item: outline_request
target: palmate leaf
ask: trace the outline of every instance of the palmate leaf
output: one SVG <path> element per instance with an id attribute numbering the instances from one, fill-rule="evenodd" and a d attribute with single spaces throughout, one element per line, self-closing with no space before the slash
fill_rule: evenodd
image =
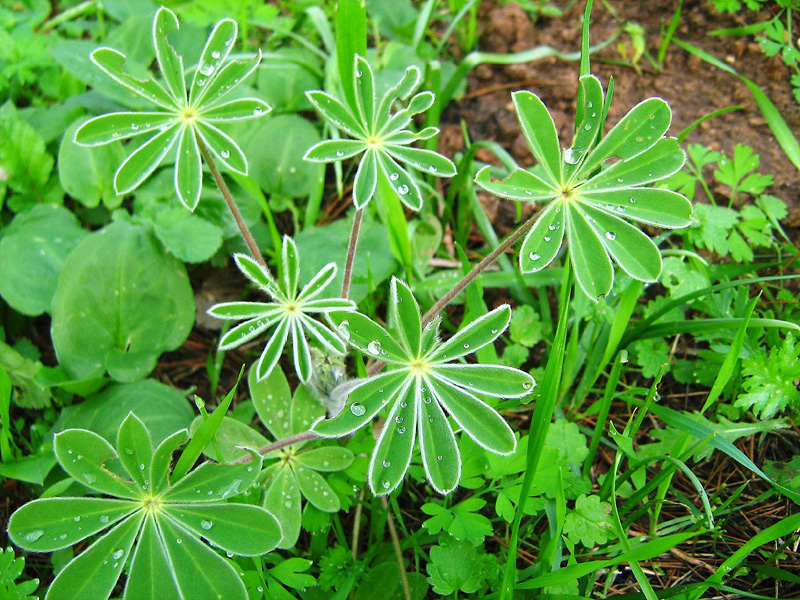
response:
<path id="1" fill-rule="evenodd" d="M 447 341 L 442 343 L 438 337 L 439 319 L 434 319 L 423 328 L 418 304 L 408 286 L 398 279 L 393 279 L 390 288 L 389 321 L 400 332 L 393 338 L 389 332 L 360 313 L 332 312 L 329 317 L 339 334 L 351 345 L 389 364 L 391 370 L 363 380 L 350 389 L 344 408 L 335 418 L 314 423 L 313 430 L 323 437 L 343 436 L 367 424 L 388 404 L 389 411 L 369 464 L 369 486 L 376 495 L 388 494 L 399 486 L 408 468 L 416 440 L 419 439 L 425 471 L 431 485 L 438 493 L 447 494 L 455 488 L 460 478 L 461 462 L 453 431 L 446 415 L 479 444 L 495 453 L 510 454 L 516 447 L 516 439 L 510 427 L 496 411 L 473 394 L 480 393 L 498 397 L 520 397 L 529 394 L 535 383 L 531 375 L 509 367 L 450 363 L 493 342 L 506 330 L 512 318 L 509 306 L 501 306 L 469 324 Z"/>
<path id="2" fill-rule="evenodd" d="M 169 42 L 169 35 L 179 29 L 178 19 L 172 11 L 163 7 L 157 11 L 153 21 L 152 36 L 157 63 L 164 80 L 164 86 L 151 78 L 141 80 L 124 73 L 125 54 L 109 48 L 100 48 L 92 54 L 92 61 L 116 82 L 152 102 L 159 110 L 142 113 L 116 113 L 89 120 L 75 131 L 75 142 L 82 145 L 100 145 L 139 136 L 146 138 L 119 167 L 114 178 L 115 191 L 119 194 L 126 194 L 136 189 L 155 171 L 170 152 L 175 152 L 174 182 L 177 198 L 191 212 L 197 207 L 202 189 L 202 159 L 199 140 L 207 147 L 212 156 L 228 170 L 245 175 L 248 171 L 246 157 L 234 140 L 216 127 L 218 123 L 259 117 L 269 113 L 270 106 L 256 98 L 242 98 L 224 102 L 225 98 L 255 70 L 261 58 L 260 50 L 251 60 L 226 62 L 237 35 L 237 24 L 231 19 L 224 19 L 217 24 L 209 36 L 194 73 L 190 88 L 186 88 L 183 58 Z"/>
<path id="3" fill-rule="evenodd" d="M 268 303 L 235 302 L 216 305 L 208 311 L 210 315 L 224 319 L 247 319 L 226 333 L 220 341 L 220 348 L 225 350 L 237 347 L 268 330 L 272 332 L 255 367 L 255 373 L 259 380 L 266 379 L 274 369 L 290 338 L 296 371 L 302 382 L 308 381 L 312 375 L 311 352 L 308 339 L 315 340 L 329 351 L 343 353 L 344 346 L 334 333 L 325 325 L 312 319 L 314 314 L 321 313 L 355 310 L 355 303 L 346 299 L 316 299 L 334 279 L 336 274 L 336 264 L 328 263 L 303 289 L 298 289 L 299 275 L 299 258 L 295 242 L 285 235 L 282 246 L 281 279 L 277 281 L 253 259 L 241 254 L 235 255 L 235 260 L 242 273 L 262 290 L 273 297 L 274 302 Z"/>
<path id="4" fill-rule="evenodd" d="M 150 432 L 135 415 L 130 414 L 121 425 L 117 443 L 120 454 L 97 434 L 83 430 L 67 430 L 54 438 L 55 453 L 65 470 L 90 487 L 113 496 L 124 494 L 122 498 L 51 498 L 35 500 L 18 509 L 9 520 L 9 536 L 15 544 L 32 551 L 51 551 L 71 546 L 95 534 L 102 533 L 90 546 L 70 561 L 54 580 L 47 598 L 79 599 L 86 598 L 106 599 L 111 594 L 129 556 L 133 555 L 124 597 L 195 598 L 247 598 L 244 586 L 228 562 L 202 542 L 201 538 L 229 553 L 250 556 L 263 554 L 274 548 L 282 538 L 278 520 L 261 507 L 227 503 L 225 499 L 245 490 L 254 483 L 260 472 L 260 457 L 254 453 L 251 463 L 235 465 L 205 463 L 177 482 L 169 482 L 169 467 L 173 451 L 188 438 L 185 431 L 174 434 L 152 451 Z M 118 465 L 121 476 L 106 470 L 106 466 Z M 89 482 L 86 474 L 94 474 L 98 479 Z M 153 595 L 154 584 L 159 590 Z"/>
<path id="5" fill-rule="evenodd" d="M 411 148 L 409 144 L 436 134 L 438 129 L 430 127 L 416 134 L 409 130 L 413 116 L 427 110 L 434 103 L 434 95 L 429 92 L 421 92 L 412 97 L 404 108 L 392 113 L 391 109 L 396 102 L 404 101 L 419 86 L 421 79 L 417 67 L 409 67 L 401 79 L 378 100 L 376 95 L 375 78 L 370 63 L 356 54 L 353 71 L 353 88 L 355 92 L 356 110 L 352 110 L 347 104 L 330 95 L 320 91 L 307 92 L 308 99 L 323 118 L 334 127 L 355 139 L 347 140 L 326 140 L 314 145 L 306 153 L 303 159 L 314 162 L 329 162 L 345 160 L 363 153 L 354 181 L 353 200 L 357 209 L 364 208 L 375 195 L 379 176 L 385 178 L 399 199 L 412 210 L 420 210 L 424 198 L 417 180 L 406 167 L 439 177 L 452 177 L 456 171 L 452 161 L 430 150 Z"/>
<path id="6" fill-rule="evenodd" d="M 579 287 L 593 300 L 608 294 L 613 284 L 613 258 L 627 274 L 642 281 L 656 281 L 661 271 L 661 257 L 657 248 L 649 238 L 628 221 L 635 221 L 667 228 L 681 228 L 691 224 L 691 203 L 680 194 L 666 190 L 644 187 L 669 177 L 682 167 L 686 157 L 675 139 L 664 137 L 671 121 L 671 111 L 666 102 L 658 98 L 647 99 L 631 109 L 603 138 L 601 134 L 608 107 L 599 81 L 592 75 L 580 79 L 573 144 L 562 153 L 553 121 L 541 100 L 530 92 L 516 92 L 514 101 L 524 134 L 538 163 L 533 171 L 518 169 L 502 182 L 491 181 L 488 167 L 478 173 L 475 182 L 491 193 L 514 200 L 547 204 L 522 242 L 519 261 L 522 272 L 536 272 L 548 266 L 558 255 L 565 237 Z"/>

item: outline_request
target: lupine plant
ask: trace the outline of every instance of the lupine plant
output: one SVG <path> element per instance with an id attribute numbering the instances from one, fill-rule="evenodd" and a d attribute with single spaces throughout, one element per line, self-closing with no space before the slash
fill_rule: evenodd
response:
<path id="1" fill-rule="evenodd" d="M 220 341 L 220 350 L 232 349 L 258 336 L 274 327 L 274 331 L 265 347 L 255 368 L 259 380 L 265 379 L 276 365 L 291 335 L 293 361 L 302 382 L 308 382 L 312 372 L 312 362 L 307 336 L 319 343 L 326 351 L 341 355 L 346 351 L 343 341 L 325 325 L 315 320 L 309 315 L 324 314 L 334 311 L 353 311 L 357 306 L 350 300 L 319 297 L 335 277 L 337 269 L 335 263 L 329 263 L 305 286 L 298 292 L 299 270 L 299 258 L 294 240 L 284 236 L 281 257 L 282 281 L 276 281 L 269 272 L 251 258 L 243 254 L 236 254 L 234 258 L 241 272 L 264 292 L 275 300 L 269 303 L 248 301 L 217 304 L 209 310 L 209 314 L 219 318 L 245 321 L 227 332 Z"/>
<path id="2" fill-rule="evenodd" d="M 516 447 L 516 439 L 508 424 L 479 395 L 519 398 L 528 395 L 535 384 L 531 376 L 520 370 L 504 366 L 468 364 L 455 362 L 493 342 L 506 330 L 512 316 L 509 305 L 501 306 L 468 325 L 444 343 L 439 336 L 439 318 L 434 318 L 423 327 L 419 306 L 407 284 L 397 279 L 392 279 L 388 306 L 391 321 L 398 335 L 394 335 L 361 313 L 332 312 L 330 317 L 340 335 L 360 351 L 395 368 L 364 380 L 350 391 L 346 406 L 336 418 L 315 424 L 314 431 L 323 436 L 342 436 L 353 432 L 372 420 L 385 406 L 391 405 L 386 421 L 371 458 L 369 470 L 369 484 L 374 494 L 390 494 L 401 482 L 408 468 L 417 437 L 428 481 L 435 490 L 443 494 L 450 493 L 458 484 L 461 474 L 461 459 L 448 416 L 481 446 L 492 452 L 503 455 L 511 454 Z"/>
<path id="3" fill-rule="evenodd" d="M 231 19 L 221 20 L 210 34 L 188 87 L 183 60 L 167 38 L 180 27 L 173 11 L 163 7 L 157 11 L 153 24 L 152 35 L 158 65 L 164 79 L 163 84 L 153 79 L 140 80 L 124 71 L 125 55 L 111 48 L 99 48 L 92 53 L 91 59 L 103 72 L 119 84 L 154 105 L 156 110 L 112 113 L 95 118 L 82 125 L 75 133 L 75 141 L 81 145 L 94 146 L 131 138 L 147 138 L 125 160 L 116 171 L 114 185 L 118 195 L 133 191 L 146 180 L 173 148 L 175 156 L 174 183 L 178 199 L 188 210 L 194 210 L 199 202 L 202 185 L 202 154 L 211 153 L 216 160 L 235 173 L 247 174 L 248 168 L 246 157 L 235 141 L 217 126 L 223 123 L 260 117 L 270 110 L 269 105 L 257 98 L 225 99 L 256 70 L 261 58 L 260 53 L 248 60 L 227 61 L 239 31 L 237 23 Z"/>
<path id="4" fill-rule="evenodd" d="M 332 481 L 345 473 L 358 483 L 352 557 L 356 557 L 365 483 L 386 509 L 386 513 L 401 572 L 406 573 L 393 519 L 401 513 L 393 499 L 410 477 L 450 500 L 458 485 L 471 486 L 486 470 L 496 481 L 514 477 L 514 491 L 498 496 L 496 512 L 510 524 L 506 572 L 498 588 L 503 599 L 513 598 L 522 515 L 530 514 L 536 476 L 560 394 L 570 386 L 563 369 L 565 357 L 576 354 L 578 334 L 567 344 L 573 282 L 595 302 L 612 292 L 615 263 L 636 281 L 656 282 L 662 270 L 661 250 L 634 222 L 666 229 L 690 225 L 692 206 L 683 195 L 657 186 L 681 168 L 685 158 L 676 138 L 665 137 L 671 123 L 671 108 L 658 97 L 641 102 L 603 135 L 611 97 L 583 63 L 572 146 L 562 149 L 553 119 L 541 99 L 531 92 L 515 92 L 513 103 L 536 163 L 531 169 L 509 169 L 495 182 L 491 166 L 478 171 L 474 182 L 495 195 L 542 206 L 439 299 L 421 295 L 412 269 L 405 280 L 392 277 L 386 302 L 375 292 L 359 307 L 348 296 L 361 216 L 384 183 L 410 210 L 421 210 L 427 201 L 423 178 L 455 176 L 454 162 L 433 151 L 411 146 L 436 135 L 436 127 L 418 129 L 414 118 L 433 106 L 434 94 L 423 90 L 420 70 L 410 66 L 396 84 L 380 95 L 373 65 L 354 50 L 347 58 L 353 81 L 331 83 L 352 86 L 353 105 L 332 90 L 308 92 L 308 100 L 330 127 L 333 138 L 310 146 L 304 158 L 316 162 L 358 161 L 351 196 L 356 215 L 345 262 L 345 282 L 340 298 L 328 294 L 338 268 L 332 261 L 303 281 L 296 237 L 274 235 L 274 275 L 242 219 L 215 161 L 239 175 L 248 172 L 246 155 L 217 124 L 265 115 L 270 106 L 255 98 L 227 100 L 228 94 L 259 66 L 260 53 L 245 61 L 228 61 L 238 31 L 235 22 L 226 18 L 213 29 L 195 67 L 189 70 L 168 38 L 179 29 L 176 15 L 162 7 L 153 19 L 154 54 L 164 82 L 137 79 L 123 71 L 124 55 L 107 47 L 94 51 L 92 61 L 110 77 L 157 107 L 153 112 L 114 112 L 88 121 L 75 133 L 76 142 L 89 145 L 142 140 L 116 172 L 114 182 L 120 194 L 137 189 L 174 150 L 174 187 L 180 202 L 192 211 L 199 205 L 204 160 L 239 225 L 250 252 L 232 257 L 241 273 L 271 300 L 222 302 L 208 310 L 213 317 L 240 322 L 222 334 L 217 355 L 267 336 L 249 377 L 250 397 L 225 418 L 230 399 L 210 417 L 201 409 L 192 443 L 206 446 L 182 461 L 189 464 L 204 451 L 209 460 L 188 472 L 171 466 L 172 457 L 191 436 L 182 429 L 155 447 L 147 427 L 132 413 L 119 428 L 115 446 L 88 430 L 68 429 L 55 437 L 52 448 L 68 479 L 70 496 L 37 499 L 15 512 L 8 525 L 12 542 L 30 551 L 49 552 L 89 543 L 54 579 L 48 598 L 109 598 L 122 574 L 127 574 L 123 598 L 262 598 L 263 588 L 245 588 L 239 573 L 245 558 L 295 546 L 307 521 L 332 519 L 348 498 Z M 493 344 L 508 334 L 512 308 L 497 301 L 492 310 L 472 283 L 520 239 L 519 268 L 526 275 L 562 261 L 559 313 L 529 431 L 524 441 L 510 424 L 507 399 L 530 402 L 536 381 L 528 372 L 499 363 Z M 576 425 L 570 424 L 581 452 L 549 448 L 559 465 L 551 474 L 554 489 L 535 500 L 550 526 L 541 551 L 546 578 L 577 556 L 574 544 L 592 545 L 610 540 L 612 508 L 622 548 L 613 555 L 633 556 L 616 508 L 616 470 L 608 473 L 600 495 L 586 496 L 593 486 L 588 477 L 573 489 L 568 479 L 581 469 L 569 459 L 598 451 L 599 436 L 588 451 Z M 460 579 L 440 563 L 458 563 L 458 548 L 489 570 L 497 561 L 468 544 L 487 518 L 468 509 L 487 505 L 483 498 L 459 508 L 430 508 L 452 535 L 429 553 L 436 565 L 428 569 L 435 590 L 476 591 L 476 572 Z M 244 579 L 286 576 L 290 561 L 275 553 L 248 572 Z M 320 355 L 348 366 L 333 390 L 322 384 L 315 363 Z M 457 297 L 467 297 L 459 329 L 445 309 Z M 300 383 L 292 396 L 282 367 L 291 363 Z M 637 493 L 650 494 L 636 475 L 629 484 Z M 602 521 L 602 536 L 591 534 L 590 519 Z M 325 560 L 342 563 L 347 557 L 332 551 Z M 346 597 L 345 584 L 334 578 L 339 597 Z M 528 586 L 555 589 L 548 580 Z M 597 421 L 601 434 L 609 406 Z M 417 451 L 422 468 L 414 474 Z M 413 597 L 407 580 L 403 596 Z M 565 517 L 568 500 L 576 507 Z M 276 566 L 264 576 L 264 563 Z"/>
<path id="5" fill-rule="evenodd" d="M 553 120 L 542 101 L 531 92 L 517 92 L 512 96 L 523 133 L 537 162 L 535 170 L 518 169 L 502 182 L 492 182 L 488 166 L 478 173 L 476 182 L 490 192 L 513 200 L 547 204 L 522 242 L 519 254 L 520 269 L 524 272 L 537 272 L 552 263 L 566 238 L 577 281 L 585 293 L 594 299 L 607 295 L 613 286 L 612 257 L 630 277 L 647 282 L 657 281 L 662 269 L 661 254 L 650 238 L 627 221 L 631 220 L 666 228 L 687 227 L 691 222 L 691 204 L 683 195 L 666 189 L 647 187 L 674 174 L 683 166 L 685 156 L 676 139 L 663 137 L 671 122 L 671 111 L 664 99 L 650 98 L 637 105 L 603 137 L 602 132 L 609 106 L 599 80 L 592 75 L 580 78 L 579 101 L 572 145 L 562 150 Z"/>
<path id="6" fill-rule="evenodd" d="M 171 454 L 188 440 L 187 431 L 180 431 L 162 441 L 154 451 L 149 431 L 135 415 L 130 414 L 119 429 L 116 448 L 92 431 L 69 429 L 55 436 L 55 454 L 62 468 L 76 481 L 93 492 L 109 498 L 61 497 L 35 500 L 14 513 L 9 522 L 9 535 L 16 544 L 34 551 L 52 551 L 67 548 L 104 531 L 86 550 L 69 562 L 52 583 L 47 598 L 108 598 L 126 564 L 130 564 L 124 598 L 243 598 L 246 591 L 234 568 L 222 557 L 203 543 L 201 537 L 231 555 L 256 556 L 272 550 L 281 540 L 281 526 L 268 511 L 253 505 L 226 503 L 226 499 L 242 492 L 252 485 L 260 473 L 260 456 L 247 464 L 231 465 L 206 463 L 177 481 L 171 478 Z"/>

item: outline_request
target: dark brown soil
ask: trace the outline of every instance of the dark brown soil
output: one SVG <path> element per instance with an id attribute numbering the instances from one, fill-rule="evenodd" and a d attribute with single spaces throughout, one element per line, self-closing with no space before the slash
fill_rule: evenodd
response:
<path id="1" fill-rule="evenodd" d="M 606 87 L 610 76 L 614 77 L 615 89 L 608 121 L 612 125 L 636 104 L 651 96 L 666 98 L 673 110 L 672 136 L 706 114 L 728 106 L 742 106 L 744 110 L 730 112 L 702 123 L 686 140 L 731 155 L 737 142 L 750 145 L 761 158 L 760 172 L 774 174 L 775 184 L 767 191 L 789 203 L 788 226 L 800 227 L 800 172 L 783 153 L 744 82 L 704 62 L 673 44 L 668 49 L 663 70 L 657 72 L 643 56 L 635 68 L 610 63 L 622 60 L 616 44 L 631 41 L 626 33 L 592 57 L 592 69 Z M 523 88 L 539 95 L 551 111 L 563 141 L 571 140 L 578 69 L 578 63 L 549 58 L 532 63 L 504 66 L 479 65 L 470 75 L 466 97 L 446 111 L 443 143 L 460 145 L 459 121 L 466 121 L 472 140 L 494 140 L 507 149 L 522 166 L 530 165 L 532 159 L 513 111 L 510 92 Z M 704 49 L 758 84 L 775 104 L 793 132 L 800 132 L 800 106 L 794 101 L 789 83 L 790 71 L 778 57 L 766 58 L 755 40 L 739 37 L 709 37 L 709 30 L 745 24 L 740 18 L 716 14 L 710 2 L 686 1 L 676 37 Z M 579 51 L 583 3 L 578 3 L 561 18 L 539 19 L 535 25 L 517 3 L 482 2 L 480 20 L 483 30 L 480 40 L 480 50 L 499 53 L 518 52 L 547 44 L 566 53 Z M 591 43 L 598 44 L 610 37 L 626 22 L 639 23 L 645 30 L 648 50 L 656 57 L 661 27 L 668 25 L 677 4 L 675 0 L 649 0 L 645 2 L 629 1 L 612 3 L 619 20 L 596 1 L 593 14 Z M 767 14 L 744 13 L 755 21 L 768 19 Z"/>

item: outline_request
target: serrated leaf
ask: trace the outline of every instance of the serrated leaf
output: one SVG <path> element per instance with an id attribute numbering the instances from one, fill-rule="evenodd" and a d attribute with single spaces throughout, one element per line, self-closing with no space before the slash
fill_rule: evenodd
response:
<path id="1" fill-rule="evenodd" d="M 575 508 L 566 515 L 563 527 L 563 532 L 575 544 L 580 543 L 587 548 L 591 548 L 597 544 L 604 544 L 609 539 L 611 532 L 611 526 L 610 519 L 611 507 L 609 503 L 601 501 L 599 496 L 594 495 L 588 496 L 582 495 L 576 500 Z"/>

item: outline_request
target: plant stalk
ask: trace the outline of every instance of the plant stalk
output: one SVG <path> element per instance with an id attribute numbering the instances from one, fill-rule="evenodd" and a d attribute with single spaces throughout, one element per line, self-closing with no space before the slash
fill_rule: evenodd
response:
<path id="1" fill-rule="evenodd" d="M 274 442 L 257 450 L 258 454 L 265 455 L 272 451 L 280 449 L 293 444 L 319 438 L 320 436 L 313 431 L 309 430 Z M 250 462 L 253 456 L 249 454 L 234 461 L 228 464 L 242 464 Z"/>
<path id="2" fill-rule="evenodd" d="M 341 293 L 341 298 L 348 298 L 350 291 L 353 266 L 356 253 L 364 209 L 360 207 L 355 214 L 348 246 Z"/>
<path id="3" fill-rule="evenodd" d="M 266 263 L 254 239 L 239 210 L 237 205 L 214 160 L 212 155 L 199 135 L 196 135 L 198 146 L 213 176 L 217 186 L 222 194 L 252 256 L 264 269 L 268 269 Z"/>
<path id="4" fill-rule="evenodd" d="M 387 522 L 399 569 L 405 600 L 412 600 L 409 583 L 403 560 L 399 537 L 394 523 L 393 516 L 388 506 L 388 502 L 385 495 L 380 497 L 383 509 L 387 512 Z"/>

